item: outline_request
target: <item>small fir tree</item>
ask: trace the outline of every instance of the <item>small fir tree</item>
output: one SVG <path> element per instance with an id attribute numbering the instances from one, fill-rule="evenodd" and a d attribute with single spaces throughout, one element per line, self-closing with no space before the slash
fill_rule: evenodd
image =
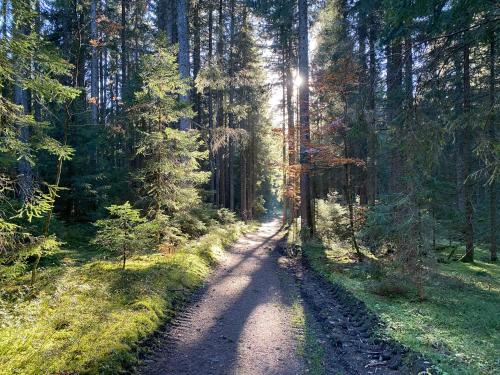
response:
<path id="1" fill-rule="evenodd" d="M 149 248 L 151 245 L 151 232 L 149 229 L 148 223 L 144 217 L 141 217 L 139 209 L 134 209 L 128 201 L 122 205 L 113 205 L 107 208 L 109 212 L 109 218 L 98 220 L 96 224 L 98 231 L 93 242 L 111 253 L 120 254 L 122 259 L 122 269 L 125 269 L 126 261 L 127 257 L 137 251 Z"/>

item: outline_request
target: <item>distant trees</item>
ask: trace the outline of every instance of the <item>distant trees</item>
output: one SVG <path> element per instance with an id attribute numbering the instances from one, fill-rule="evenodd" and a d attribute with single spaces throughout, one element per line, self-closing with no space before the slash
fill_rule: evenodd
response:
<path id="1" fill-rule="evenodd" d="M 38 1 L 1 1 L 0 30 L 0 117 L 1 121 L 0 206 L 0 268 L 22 265 L 31 265 L 35 282 L 37 268 L 54 229 L 54 222 L 94 222 L 106 215 L 105 207 L 117 207 L 124 201 L 130 201 L 130 212 L 139 209 L 157 242 L 170 237 L 179 239 L 191 234 L 203 232 L 203 219 L 213 214 L 207 203 L 239 212 L 246 221 L 265 213 L 274 204 L 273 196 L 278 177 L 271 161 L 277 142 L 266 113 L 266 86 L 254 28 L 246 2 L 238 0 L 151 0 L 57 0 L 41 6 Z"/>
<path id="2" fill-rule="evenodd" d="M 359 206 L 354 213 L 354 220 L 363 220 L 364 212 L 368 213 L 367 229 L 365 238 L 368 242 L 381 235 L 389 242 L 395 241 L 404 260 L 423 266 L 439 239 L 459 239 L 465 246 L 464 262 L 474 261 L 474 244 L 490 242 L 491 259 L 495 259 L 497 235 L 491 229 L 496 224 L 498 179 L 495 171 L 499 155 L 490 148 L 497 142 L 493 122 L 495 114 L 495 33 L 498 22 L 492 2 L 458 1 L 448 6 L 438 2 L 377 2 L 360 0 L 350 3 L 327 1 L 320 20 L 319 44 L 314 63 L 313 100 L 320 103 L 312 108 L 312 123 L 319 123 L 311 132 L 312 145 L 332 142 L 339 146 L 348 145 L 350 151 L 343 156 L 364 162 L 352 167 L 352 178 L 334 165 L 323 167 L 314 174 L 313 183 L 328 185 L 315 191 L 315 198 L 325 198 L 329 189 L 343 192 L 346 205 L 353 199 L 343 186 L 350 183 Z M 337 95 L 345 83 L 344 70 L 337 68 L 347 61 L 354 76 L 345 96 Z M 342 118 L 346 131 L 345 138 L 325 131 L 339 123 Z M 383 215 L 391 215 L 394 221 L 386 222 L 379 227 L 376 220 L 382 220 Z M 374 233 L 383 226 L 390 226 L 390 232 Z"/>

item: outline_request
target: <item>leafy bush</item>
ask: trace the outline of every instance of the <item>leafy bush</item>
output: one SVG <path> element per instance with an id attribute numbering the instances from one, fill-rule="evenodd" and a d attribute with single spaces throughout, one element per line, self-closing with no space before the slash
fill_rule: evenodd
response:
<path id="1" fill-rule="evenodd" d="M 217 211 L 217 218 L 220 223 L 225 224 L 233 224 L 237 222 L 237 218 L 235 213 L 226 208 L 222 208 Z"/>

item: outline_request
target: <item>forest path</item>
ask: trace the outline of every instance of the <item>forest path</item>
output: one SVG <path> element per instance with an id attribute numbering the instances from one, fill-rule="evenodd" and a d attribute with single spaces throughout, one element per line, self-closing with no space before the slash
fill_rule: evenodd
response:
<path id="1" fill-rule="evenodd" d="M 292 325 L 292 308 L 293 300 L 290 288 L 294 288 L 294 283 L 280 276 L 277 251 L 273 251 L 282 237 L 280 233 L 280 221 L 276 219 L 262 225 L 258 231 L 244 236 L 226 252 L 220 265 L 200 291 L 191 305 L 166 331 L 153 355 L 146 359 L 142 367 L 137 370 L 141 374 L 187 374 L 220 375 L 224 374 L 281 375 L 296 375 L 304 372 L 303 359 L 297 355 L 296 331 Z"/>

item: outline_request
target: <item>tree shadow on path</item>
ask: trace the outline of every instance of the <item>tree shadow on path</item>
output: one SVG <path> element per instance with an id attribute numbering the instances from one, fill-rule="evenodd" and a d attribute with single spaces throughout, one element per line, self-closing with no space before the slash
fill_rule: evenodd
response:
<path id="1" fill-rule="evenodd" d="M 167 334 L 161 349 L 140 373 L 145 374 L 202 374 L 206 375 L 233 374 L 270 374 L 290 375 L 299 373 L 300 365 L 296 358 L 294 338 L 288 313 L 291 303 L 278 275 L 276 257 L 272 251 L 279 239 L 276 221 L 264 224 L 257 234 L 241 239 L 230 251 L 227 262 L 216 273 L 208 283 L 200 298 L 177 322 Z"/>

